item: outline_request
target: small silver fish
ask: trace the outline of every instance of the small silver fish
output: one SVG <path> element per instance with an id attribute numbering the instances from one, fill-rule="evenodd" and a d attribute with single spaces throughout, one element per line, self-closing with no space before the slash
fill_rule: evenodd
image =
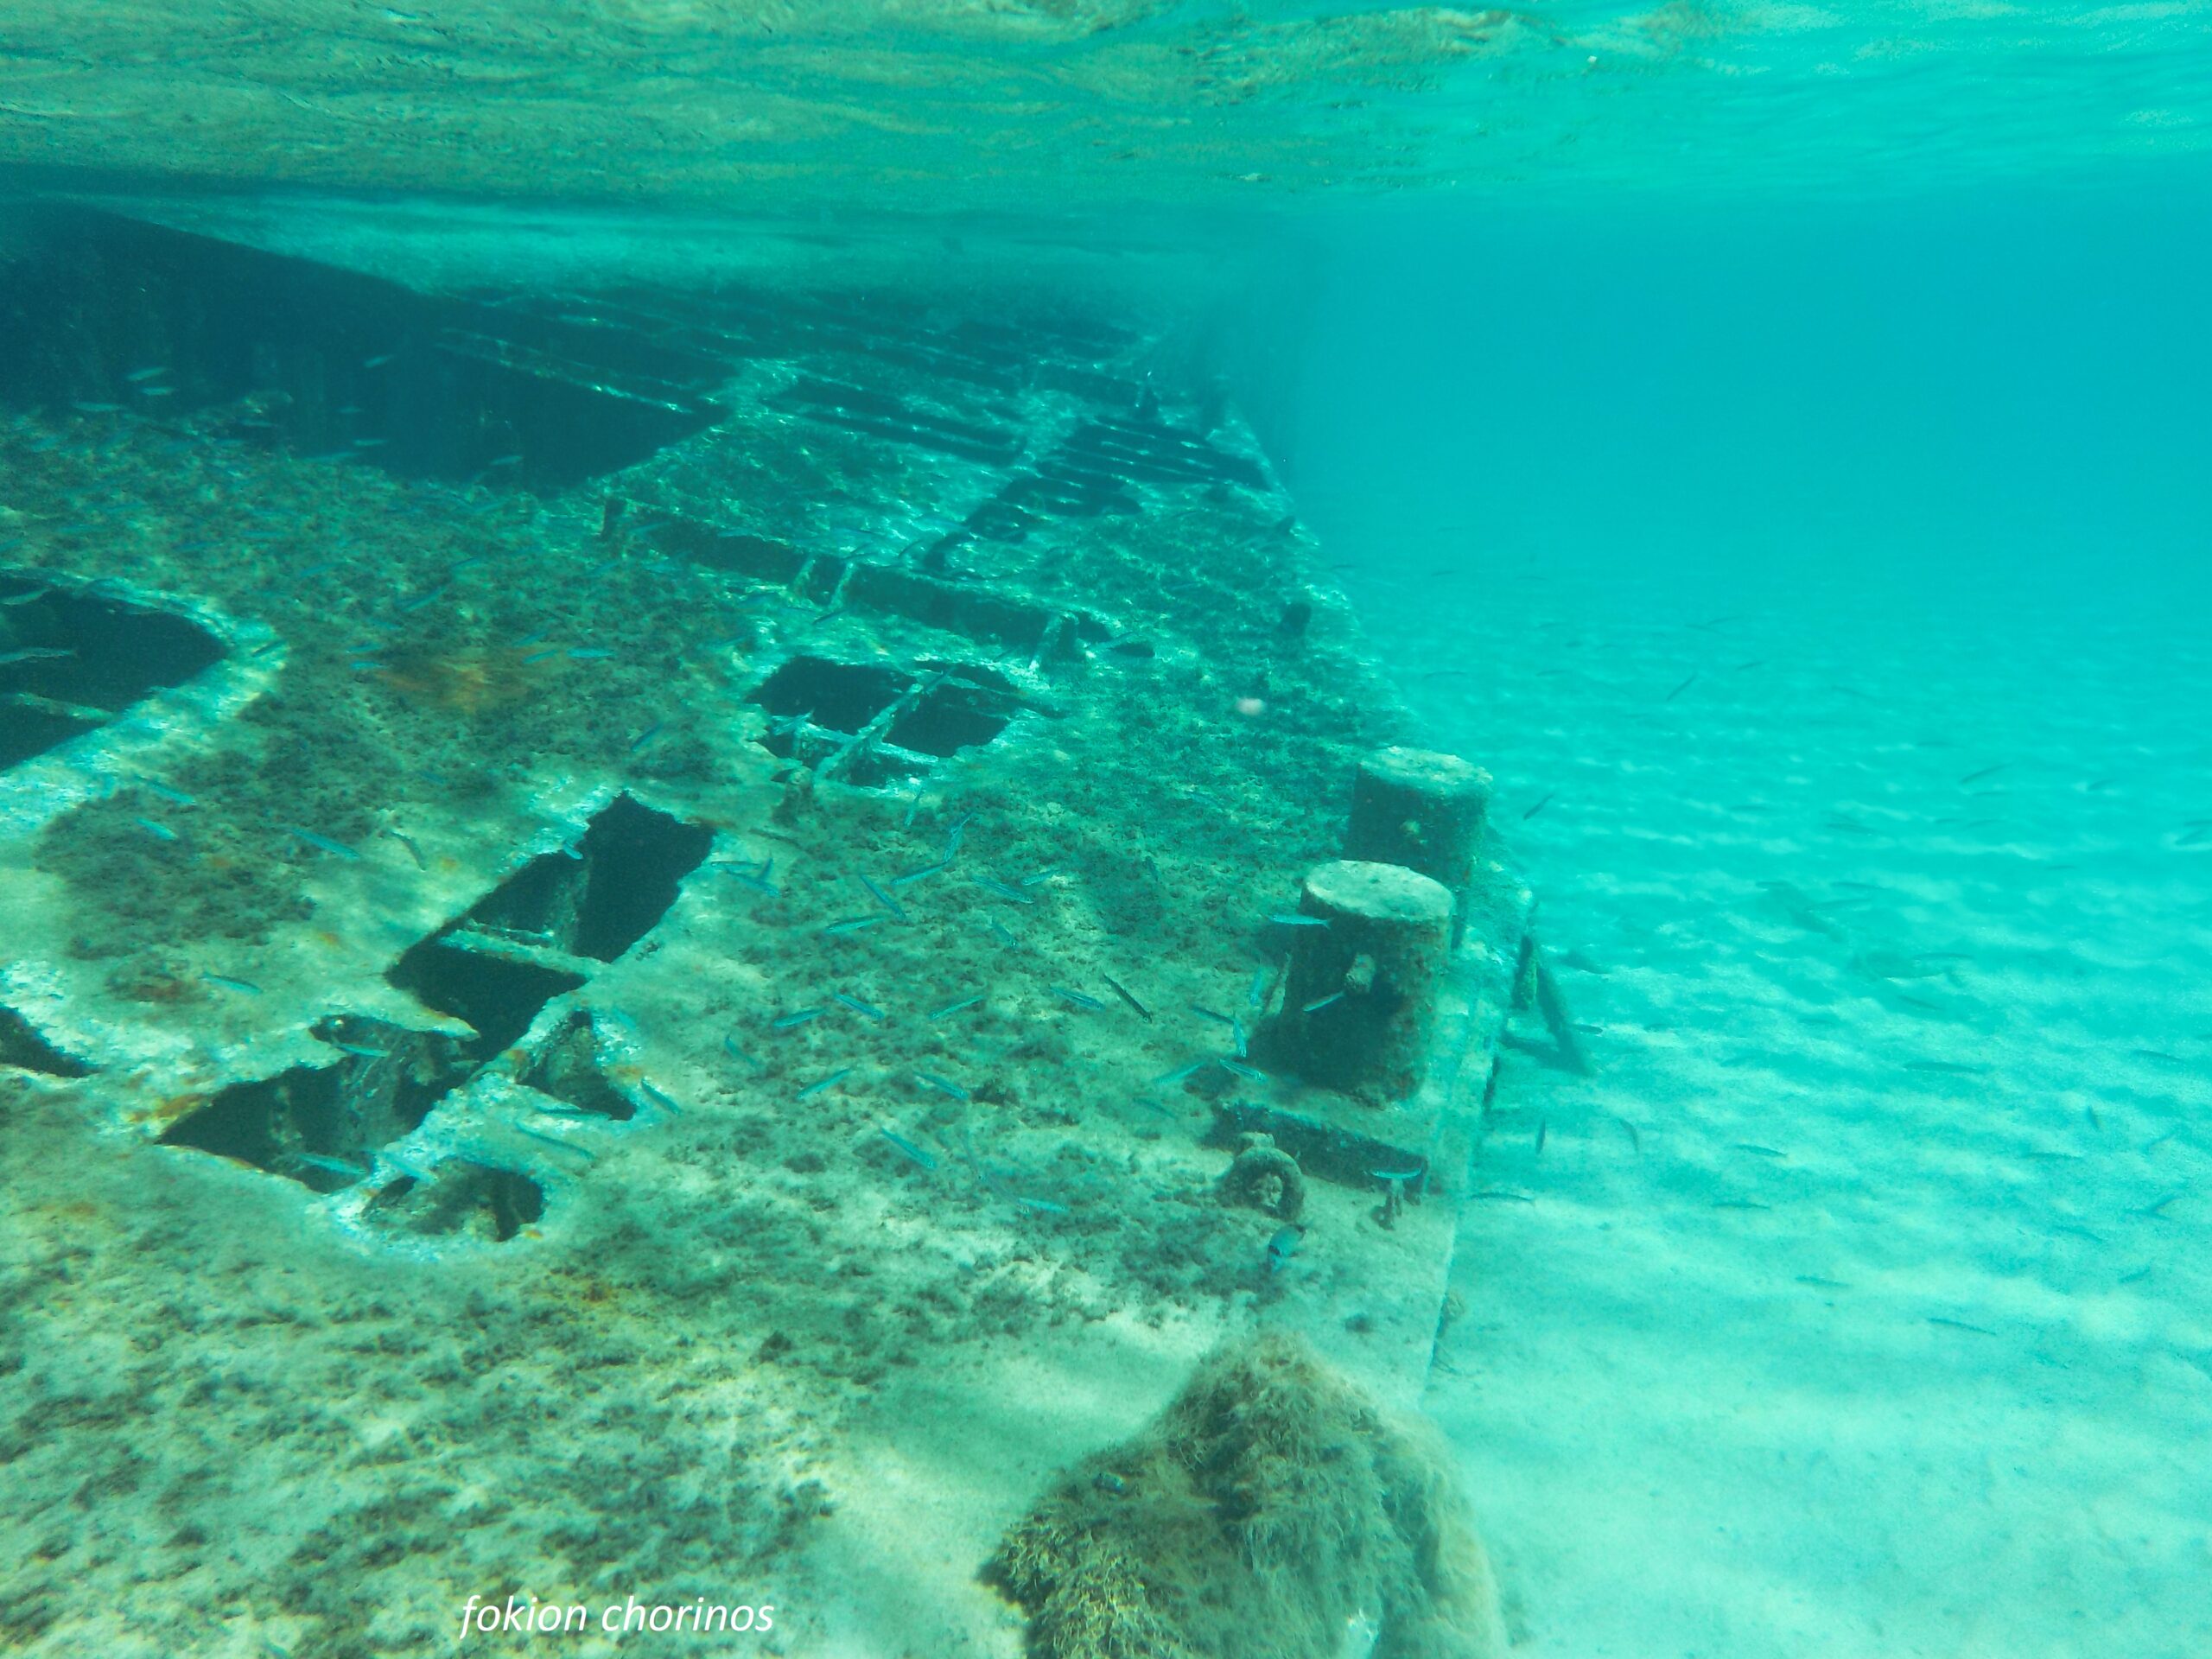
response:
<path id="1" fill-rule="evenodd" d="M 834 1087 L 851 1074 L 853 1068 L 849 1066 L 838 1070 L 802 1090 L 795 1098 L 804 1101 L 819 1095 Z"/>
<path id="2" fill-rule="evenodd" d="M 1150 1009 L 1126 987 L 1109 975 L 1101 974 L 1104 982 L 1126 1004 L 1145 1020 L 1150 1021 L 1154 1017 Z"/>
<path id="3" fill-rule="evenodd" d="M 979 995 L 963 999 L 947 1005 L 926 1015 L 927 1020 L 935 1022 L 982 1003 L 986 999 L 984 995 Z"/>
<path id="4" fill-rule="evenodd" d="M 352 847 L 329 837 L 298 826 L 287 824 L 283 826 L 288 835 L 312 848 L 351 861 L 359 861 L 363 855 Z"/>
<path id="5" fill-rule="evenodd" d="M 888 1126 L 884 1126 L 879 1130 L 883 1138 L 905 1157 L 925 1170 L 933 1172 L 938 1168 L 938 1160 L 925 1149 Z"/>
<path id="6" fill-rule="evenodd" d="M 427 861 L 417 842 L 406 834 L 389 828 L 382 830 L 383 834 L 406 848 L 419 868 L 427 869 Z"/>
<path id="7" fill-rule="evenodd" d="M 1268 1272 L 1272 1274 L 1281 1272 L 1295 1254 L 1302 1239 L 1304 1229 L 1295 1224 L 1285 1224 L 1271 1236 L 1266 1249 Z"/>
<path id="8" fill-rule="evenodd" d="M 832 993 L 834 1000 L 866 1018 L 880 1023 L 888 1018 L 883 1010 L 866 1001 L 842 992 Z"/>
<path id="9" fill-rule="evenodd" d="M 933 1073 L 916 1071 L 912 1074 L 917 1081 L 928 1087 L 945 1094 L 955 1100 L 965 1103 L 972 1098 L 968 1090 L 950 1080 Z"/>
<path id="10" fill-rule="evenodd" d="M 790 1029 L 807 1023 L 820 1017 L 826 1010 L 817 1007 L 800 1009 L 781 1016 L 771 1022 L 773 1029 Z"/>
<path id="11" fill-rule="evenodd" d="M 896 900 L 867 875 L 860 874 L 855 878 L 867 892 L 887 911 L 896 919 L 903 922 L 908 919 L 906 913 Z"/>
<path id="12" fill-rule="evenodd" d="M 432 1179 L 432 1167 L 413 1154 L 395 1152 L 389 1147 L 378 1150 L 374 1155 L 378 1165 L 388 1165 L 405 1178 L 418 1183 Z"/>
<path id="13" fill-rule="evenodd" d="M 562 1151 L 578 1154 L 589 1161 L 596 1161 L 598 1154 L 588 1147 L 575 1144 L 559 1136 L 532 1128 L 524 1124 L 512 1124 L 513 1133 Z"/>
<path id="14" fill-rule="evenodd" d="M 775 861 L 772 857 L 756 866 L 740 865 L 727 861 L 717 861 L 716 867 L 723 869 L 741 885 L 772 898 L 779 896 L 779 891 L 770 879 L 773 872 Z"/>
<path id="15" fill-rule="evenodd" d="M 335 1158 L 311 1153 L 303 1152 L 293 1154 L 293 1161 L 297 1164 L 344 1178 L 350 1182 L 359 1182 L 367 1172 L 359 1166 Z"/>

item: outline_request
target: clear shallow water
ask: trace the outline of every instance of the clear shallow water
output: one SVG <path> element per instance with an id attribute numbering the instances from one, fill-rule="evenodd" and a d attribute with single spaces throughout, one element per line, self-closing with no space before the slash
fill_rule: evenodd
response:
<path id="1" fill-rule="evenodd" d="M 2190 1198 L 2205 1180 L 2207 882 L 2187 831 L 2204 749 L 2185 707 L 2207 695 L 2202 643 L 2154 614 L 2088 619 L 2025 593 L 1965 613 L 1897 587 L 1789 594 L 1719 631 L 1682 607 L 1681 584 L 1611 563 L 1485 582 L 1482 616 L 1440 639 L 1434 601 L 1379 595 L 1440 727 L 1501 769 L 1511 820 L 1558 791 L 1515 835 L 1542 875 L 1547 936 L 1590 966 L 1567 976 L 1599 1060 L 1592 1081 L 1510 1070 L 1485 1171 L 1536 1200 L 1482 1218 L 1463 1242 L 1459 1285 L 1469 1312 L 1429 1395 L 1491 1506 L 1541 1652 L 1854 1652 L 1886 1639 L 1936 1652 L 2064 1653 L 2083 1624 L 2126 1652 L 2185 1654 L 2202 1643 L 2208 1535 L 2186 1450 L 2208 1426 L 2204 1217 Z"/>
<path id="2" fill-rule="evenodd" d="M 1580 1078 L 1510 1055 L 1481 1168 L 1509 1200 L 1471 1205 L 1452 1280 L 1460 1304 L 1427 1395 L 1485 1520 L 1514 1631 L 1534 1654 L 2194 1654 L 2211 1644 L 2212 1519 L 2193 1474 L 2212 1414 L 2206 1075 L 2212 1071 L 2212 685 L 2207 211 L 2205 7 L 1559 8 L 1539 13 L 1184 7 L 284 6 L 10 16 L 0 150 L 17 181 L 177 194 L 162 217 L 438 287 L 740 278 L 942 298 L 1015 285 L 1129 306 L 1166 330 L 1157 365 L 1222 368 L 1425 731 L 1485 765 L 1596 1067 Z M 1009 1508 L 1090 1445 L 1130 1433 L 1204 1323 L 1129 1333 L 1095 1288 L 1077 1330 L 1032 1320 L 1019 1369 L 908 1381 L 842 1448 L 878 1479 L 842 1493 L 844 1586 L 810 1611 L 830 1652 L 1013 1651 L 1013 1626 L 948 1612 Z M 755 1364 L 727 1387 L 722 1417 L 777 1427 L 723 1472 L 824 1461 L 810 1398 L 760 1402 Z M 448 1611 L 443 1579 L 375 1592 L 394 1629 Z M 444 1431 L 377 1398 L 364 1444 Z M 663 1427 L 658 1468 L 688 1495 L 698 1445 Z M 532 1374 L 544 1414 L 574 1408 L 558 1351 Z M 480 1400 L 454 1440 L 529 1437 Z M 780 1287 L 794 1319 L 828 1306 L 798 1275 Z M 906 1214 L 903 1254 L 926 1262 L 936 1229 Z M 561 547 L 596 572 L 591 512 Z M 64 1249 L 64 1220 L 38 1220 L 37 1253 Z M 675 1230 L 722 1224 L 703 1198 Z"/>
<path id="3" fill-rule="evenodd" d="M 1499 821 L 1537 873 L 1542 936 L 1580 966 L 1563 976 L 1598 1058 L 1591 1079 L 1511 1062 L 1485 1168 L 1535 1203 L 1498 1205 L 1470 1228 L 1457 1280 L 1467 1306 L 1429 1395 L 1493 1513 L 1535 1653 L 2193 1653 L 2203 1645 L 2212 1518 L 2188 1470 L 2212 1404 L 2212 1287 L 2202 1274 L 2212 874 L 2201 836 L 2209 771 L 2204 480 L 2170 447 L 2202 425 L 2199 331 L 2188 315 L 2202 243 L 2118 180 L 2096 207 L 2030 196 L 1770 225 L 1541 219 L 1431 241 L 1432 261 L 1344 259 L 1325 287 L 1295 436 L 1299 476 L 1366 616 L 1439 731 L 1497 772 Z M 1513 302 L 1446 309 L 1447 264 Z"/>

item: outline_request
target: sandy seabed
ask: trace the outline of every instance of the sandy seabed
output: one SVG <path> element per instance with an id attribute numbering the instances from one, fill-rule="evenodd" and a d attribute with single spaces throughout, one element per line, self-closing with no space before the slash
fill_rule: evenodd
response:
<path id="1" fill-rule="evenodd" d="M 2080 578 L 2020 566 L 1940 587 L 1906 569 L 1840 571 L 1813 583 L 1625 558 L 1618 569 L 1558 563 L 1352 581 L 1355 597 L 1445 744 L 1482 757 L 1498 776 L 1497 815 L 1532 867 L 1546 936 L 1595 1062 L 1588 1078 L 1511 1058 L 1485 1154 L 1484 1199 L 1463 1230 L 1455 1280 L 1466 1314 L 1447 1334 L 1427 1403 L 1459 1449 L 1497 1552 L 1521 1651 L 1536 1656 L 2173 1655 L 2212 1651 L 2212 1518 L 2201 1479 L 2212 1405 L 2212 1203 L 2205 1197 L 2212 1014 L 2212 812 L 2206 789 L 2212 664 L 2188 597 L 2117 569 Z M 1467 584 L 1467 605 L 1439 603 L 1439 582 Z"/>

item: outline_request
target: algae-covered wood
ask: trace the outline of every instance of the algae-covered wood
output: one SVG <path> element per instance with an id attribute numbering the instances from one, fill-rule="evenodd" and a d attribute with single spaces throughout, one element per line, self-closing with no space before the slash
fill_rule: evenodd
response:
<path id="1" fill-rule="evenodd" d="M 1302 1160 L 1301 1128 L 1373 1111 L 1303 1083 L 1249 1042 L 1281 1009 L 1280 929 L 1305 871 L 1339 853 L 1356 761 L 1407 725 L 1252 440 L 1211 389 L 1148 378 L 1143 322 L 1049 312 L 973 317 L 852 294 L 630 293 L 512 296 L 497 376 L 679 344 L 709 424 L 631 466 L 556 488 L 529 446 L 455 480 L 383 465 L 384 405 L 318 388 L 384 372 L 438 373 L 452 296 L 384 293 L 403 339 L 390 364 L 289 362 L 274 385 L 230 396 L 185 337 L 132 339 L 171 378 L 93 364 L 94 384 L 0 426 L 10 592 L 92 594 L 200 619 L 222 660 L 0 774 L 0 998 L 19 1033 L 0 1053 L 16 1381 L 4 1407 L 8 1478 L 35 1545 L 1 1615 L 15 1637 L 177 1647 L 205 1607 L 289 1653 L 446 1652 L 465 1597 L 778 1602 L 788 1652 L 903 1630 L 919 1651 L 1013 1652 L 1012 1616 L 974 1577 L 1001 1529 L 1070 1452 L 1134 1428 L 1225 1331 L 1284 1324 L 1390 1400 L 1417 1394 L 1437 1325 L 1463 1165 L 1517 938 L 1518 890 L 1492 862 L 1496 926 L 1458 961 L 1435 1077 L 1376 1144 L 1433 1168 L 1436 1202 L 1402 1205 L 1360 1160 L 1314 1157 L 1294 1251 L 1221 1180 L 1255 1113 Z M 113 1544 L 126 1534 L 165 1551 L 125 1587 Z M 856 1573 L 873 1592 L 831 1598 L 814 1586 Z"/>

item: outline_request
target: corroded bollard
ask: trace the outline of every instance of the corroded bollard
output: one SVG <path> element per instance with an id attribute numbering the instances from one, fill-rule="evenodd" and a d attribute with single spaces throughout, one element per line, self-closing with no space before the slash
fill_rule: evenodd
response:
<path id="1" fill-rule="evenodd" d="M 1445 753 L 1392 746 L 1375 752 L 1362 760 L 1356 775 L 1345 848 L 1347 858 L 1404 866 L 1437 880 L 1452 892 L 1455 902 L 1454 941 L 1464 923 L 1467 892 L 1472 881 L 1491 786 L 1489 773 L 1460 758 Z"/>
<path id="2" fill-rule="evenodd" d="M 1454 903 L 1444 885 L 1412 869 L 1383 862 L 1339 861 L 1318 866 L 1306 876 L 1300 914 L 1315 920 L 1294 930 L 1281 1033 L 1301 1074 L 1314 1082 L 1385 1102 L 1412 1096 L 1423 1078 L 1433 1034 L 1438 983 L 1446 969 Z"/>

